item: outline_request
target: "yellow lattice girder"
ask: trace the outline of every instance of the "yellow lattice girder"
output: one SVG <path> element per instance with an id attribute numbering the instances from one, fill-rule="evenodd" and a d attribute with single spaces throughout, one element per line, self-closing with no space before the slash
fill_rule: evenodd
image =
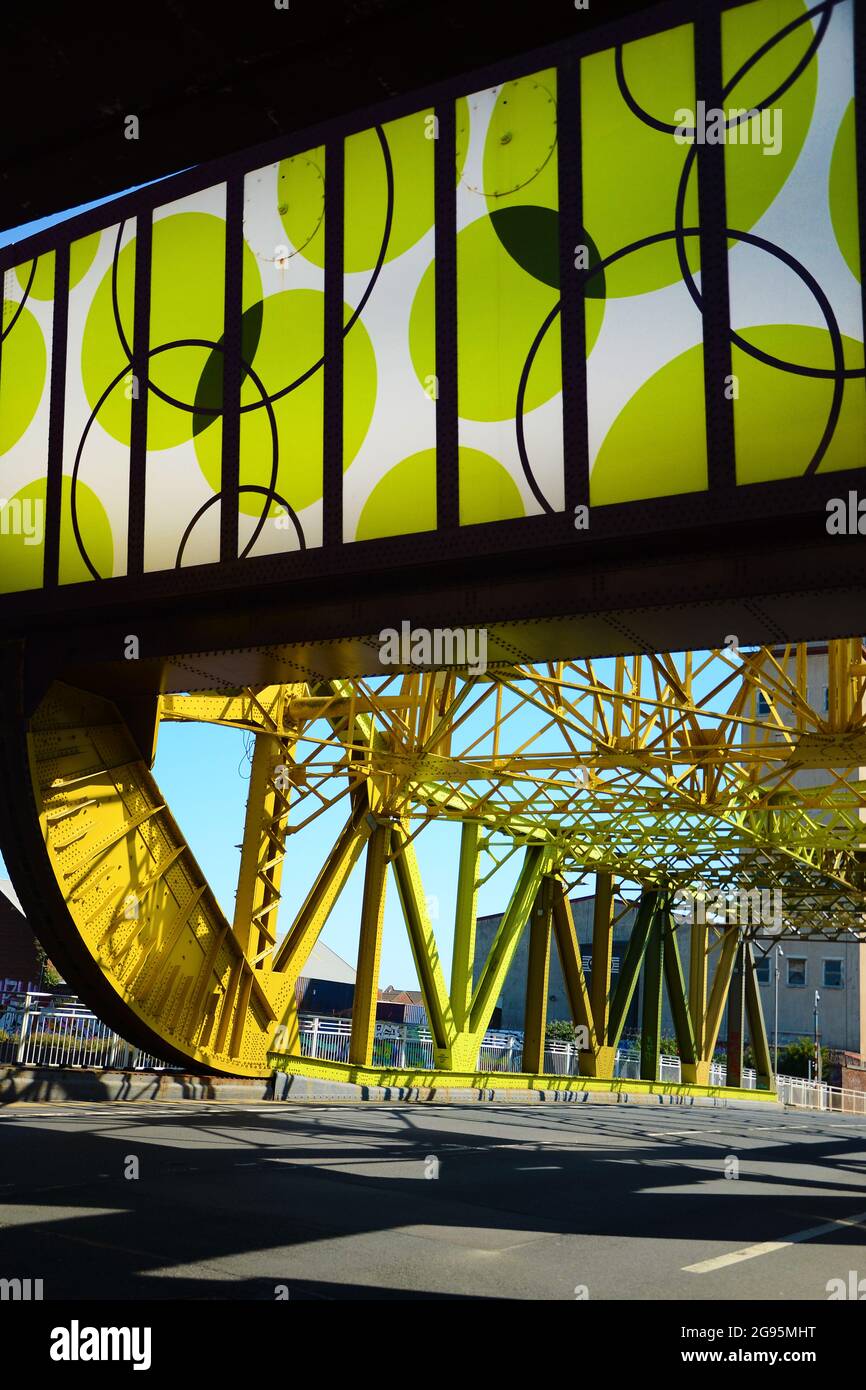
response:
<path id="1" fill-rule="evenodd" d="M 703 884 L 708 892 L 759 888 L 783 894 L 782 930 L 864 935 L 866 899 L 866 788 L 858 778 L 866 759 L 865 664 L 860 640 L 827 644 L 825 708 L 810 686 L 810 655 L 805 647 L 651 655 L 497 668 L 486 673 L 422 672 L 160 697 L 160 719 L 223 724 L 255 736 L 236 908 L 225 918 L 117 710 L 102 697 L 56 684 L 28 723 L 29 764 L 47 872 L 55 883 L 76 957 L 170 1053 L 200 1067 L 254 1076 L 268 1072 L 267 1051 L 298 1049 L 296 982 L 355 865 L 366 855 L 353 1059 L 363 1068 L 371 1056 L 385 883 L 393 873 L 434 1038 L 437 1067 L 470 1073 L 525 924 L 541 905 L 543 922 L 532 935 L 528 1048 L 535 1066 L 544 1050 L 543 981 L 552 928 L 563 965 L 573 1017 L 589 1030 L 583 1070 L 604 1076 L 612 1065 L 609 967 L 614 886 L 667 895 Z M 695 1044 L 694 1080 L 705 1082 L 730 985 L 738 934 L 718 925 L 693 927 L 687 1013 Z M 450 988 L 446 984 L 415 853 L 415 840 L 434 819 L 460 825 L 458 884 Z M 304 866 L 304 830 L 328 810 L 343 805 L 344 826 L 291 923 L 277 923 L 283 866 Z M 485 878 L 481 857 L 497 866 L 513 854 L 523 862 L 488 958 L 473 981 L 477 894 Z M 597 884 L 591 985 L 584 976 L 567 895 L 589 875 Z"/>

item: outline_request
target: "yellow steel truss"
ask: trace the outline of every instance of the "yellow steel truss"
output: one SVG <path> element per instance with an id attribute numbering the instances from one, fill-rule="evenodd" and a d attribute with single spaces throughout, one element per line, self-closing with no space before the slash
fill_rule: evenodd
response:
<path id="1" fill-rule="evenodd" d="M 298 1054 L 296 981 L 356 862 L 366 859 L 350 1061 L 356 1069 L 370 1069 L 386 883 L 393 873 L 427 1011 L 437 1072 L 475 1075 L 480 1046 L 524 928 L 530 926 L 524 1066 L 536 1075 L 543 1071 L 547 969 L 554 935 L 574 1020 L 587 1031 L 580 1066 L 585 1077 L 610 1078 L 616 1046 L 640 970 L 644 970 L 645 1073 L 657 1064 L 653 1021 L 664 981 L 676 1023 L 685 1081 L 705 1086 L 732 980 L 737 975 L 762 1076 L 770 1073 L 748 938 L 767 934 L 766 924 L 738 925 L 717 914 L 692 925 L 689 979 L 684 980 L 677 942 L 676 894 L 777 891 L 782 907 L 774 930 L 863 937 L 865 898 L 862 764 L 866 764 L 865 663 L 860 640 L 828 644 L 826 709 L 809 691 L 809 654 L 804 646 L 654 655 L 500 668 L 479 674 L 430 672 L 161 697 L 160 720 L 220 723 L 255 735 L 236 905 L 226 920 L 117 711 L 104 698 L 54 685 L 29 725 L 30 766 L 46 854 L 77 942 L 137 1019 L 195 1065 L 255 1076 L 268 1071 L 268 1054 Z M 450 982 L 445 977 L 415 854 L 416 839 L 434 819 L 460 823 L 459 867 Z M 304 828 L 342 802 L 346 821 L 292 922 L 277 930 L 283 864 L 302 865 Z M 482 882 L 514 855 L 521 859 L 513 890 L 485 963 L 474 977 L 477 893 Z M 593 972 L 587 985 L 568 897 L 589 875 L 594 879 Z M 616 893 L 641 900 L 617 991 L 611 992 L 611 946 Z"/>

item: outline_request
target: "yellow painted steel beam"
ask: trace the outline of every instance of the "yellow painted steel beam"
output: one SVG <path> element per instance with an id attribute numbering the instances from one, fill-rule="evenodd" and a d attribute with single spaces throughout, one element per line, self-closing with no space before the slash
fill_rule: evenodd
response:
<path id="1" fill-rule="evenodd" d="M 682 1079 L 687 1079 L 686 1070 L 691 1068 L 692 1080 L 699 1053 L 689 996 L 686 991 L 682 962 L 677 937 L 677 926 L 669 905 L 666 901 L 664 908 L 664 955 L 663 959 L 665 979 L 681 1064 Z M 702 1016 L 705 1004 L 701 1001 Z"/>
<path id="2" fill-rule="evenodd" d="M 742 1081 L 744 1054 L 745 994 L 746 969 L 745 964 L 746 943 L 740 939 L 738 943 L 729 987 L 727 993 L 727 1019 L 726 1056 L 727 1078 L 733 1086 L 740 1086 Z"/>
<path id="3" fill-rule="evenodd" d="M 369 1067 L 372 1062 L 386 885 L 386 873 L 392 828 L 386 823 L 378 823 L 370 836 L 367 850 L 365 878 L 361 914 L 358 953 L 349 1055 L 350 1063 Z"/>
<path id="4" fill-rule="evenodd" d="M 445 982 L 439 952 L 429 914 L 414 849 L 402 827 L 395 824 L 392 833 L 392 861 L 399 895 L 421 990 L 436 1051 L 444 1058 L 455 1038 L 457 1031 Z"/>
<path id="5" fill-rule="evenodd" d="M 372 833 L 376 823 L 371 813 L 361 814 L 353 812 L 328 856 L 290 929 L 274 954 L 274 970 L 293 981 L 300 975 L 309 953 L 319 936 L 349 876 Z"/>
<path id="6" fill-rule="evenodd" d="M 769 1090 L 774 1084 L 774 1077 L 760 988 L 757 977 L 753 948 L 748 941 L 745 945 L 746 953 L 745 1004 L 758 1087 Z"/>
<path id="7" fill-rule="evenodd" d="M 637 983 L 641 966 L 644 962 L 654 918 L 659 910 L 660 896 L 658 890 L 644 889 L 639 902 L 624 959 L 621 963 L 617 985 L 610 1006 L 606 1041 L 609 1046 L 616 1049 L 619 1043 Z"/>
<path id="8" fill-rule="evenodd" d="M 546 868 L 545 854 L 542 847 L 531 845 L 526 848 L 520 873 L 510 900 L 497 931 L 473 994 L 470 1012 L 470 1027 L 473 1034 L 485 1029 L 503 984 L 523 930 L 529 917 L 530 908 Z"/>
<path id="9" fill-rule="evenodd" d="M 702 1044 L 702 1061 L 707 1065 L 711 1062 L 715 1049 L 736 961 L 739 944 L 738 927 L 731 927 L 725 930 L 714 973 L 710 996 L 706 1011 Z"/>
<path id="10" fill-rule="evenodd" d="M 257 737 L 253 754 L 232 930 L 241 949 L 253 957 L 258 968 L 270 969 L 272 949 L 276 943 L 277 914 L 285 849 L 285 831 L 289 810 L 287 790 L 282 789 L 283 775 L 291 760 L 291 747 L 288 741 L 262 734 Z"/>
<path id="11" fill-rule="evenodd" d="M 689 992 L 689 1009 L 695 1036 L 695 1040 L 698 1056 L 703 1056 L 704 1048 L 704 1030 L 707 1000 L 708 976 L 708 930 L 705 924 L 695 921 L 690 925 Z"/>
<path id="12" fill-rule="evenodd" d="M 608 1034 L 612 961 L 614 892 L 612 874 L 605 872 L 596 874 L 596 889 L 593 910 L 592 958 L 592 974 L 590 986 L 590 998 L 595 1035 L 598 1041 L 596 1052 L 587 1057 L 591 1075 L 612 1076 L 615 1048 L 611 1046 Z"/>
<path id="13" fill-rule="evenodd" d="M 552 905 L 553 925 L 556 942 L 573 1020 L 577 1027 L 585 1029 L 588 1043 L 587 1051 L 591 1054 L 596 1054 L 598 1042 L 593 1019 L 591 1002 L 570 904 L 565 886 L 561 879 L 557 879 Z"/>
<path id="14" fill-rule="evenodd" d="M 451 1000 L 455 1029 L 460 1032 L 466 1031 L 472 999 L 477 907 L 477 887 L 480 825 L 478 821 L 464 821 L 461 827 L 461 836 L 451 974 Z"/>
<path id="15" fill-rule="evenodd" d="M 369 1067 L 271 1052 L 270 1062 L 274 1069 L 292 1075 L 386 1089 L 391 1094 L 403 1092 L 417 1099 L 441 1102 L 464 1091 L 512 1093 L 513 1100 L 541 1090 L 584 1096 L 609 1094 L 615 1097 L 624 1094 L 651 1097 L 698 1097 L 744 1100 L 758 1104 L 778 1103 L 775 1094 L 765 1091 L 629 1079 L 591 1078 L 561 1075 L 457 1070 L 447 1071 Z"/>
<path id="16" fill-rule="evenodd" d="M 298 1042 L 295 982 L 377 821 L 392 826 L 389 846 L 437 1047 L 458 1068 L 477 1047 L 543 874 L 568 882 L 598 875 L 592 981 L 588 990 L 565 893 L 553 895 L 552 916 L 575 1021 L 584 1018 L 592 1040 L 580 1066 L 602 1073 L 613 1064 L 609 997 L 613 879 L 665 894 L 701 885 L 729 894 L 765 888 L 782 896 L 774 932 L 821 931 L 832 939 L 866 939 L 866 785 L 858 781 L 866 759 L 866 661 L 861 640 L 829 642 L 826 657 L 827 708 L 814 699 L 813 655 L 801 644 L 743 652 L 649 654 L 596 663 L 585 660 L 503 666 L 471 680 L 438 671 L 161 697 L 160 718 L 222 724 L 251 731 L 256 738 L 235 914 L 227 923 L 117 709 L 87 692 L 54 685 L 29 723 L 30 774 L 40 817 L 40 872 L 53 876 L 73 954 L 170 1051 L 208 1069 L 262 1075 L 276 1030 Z M 462 842 L 450 1001 L 445 990 L 412 846 L 433 819 L 459 824 Z M 708 1069 L 730 985 L 729 945 L 724 938 L 707 1002 L 707 955 L 716 927 L 693 926 L 688 1013 L 695 1036 L 695 1074 Z M 473 992 L 475 895 L 486 874 L 515 852 L 534 857 L 537 881 L 529 894 L 526 863 L 518 881 L 521 910 L 512 907 Z M 282 941 L 276 926 L 286 847 L 294 872 L 305 863 L 305 829 L 342 802 L 347 824 Z M 277 749 L 289 775 L 279 798 L 267 769 Z M 753 919 L 746 937 L 767 926 Z"/>

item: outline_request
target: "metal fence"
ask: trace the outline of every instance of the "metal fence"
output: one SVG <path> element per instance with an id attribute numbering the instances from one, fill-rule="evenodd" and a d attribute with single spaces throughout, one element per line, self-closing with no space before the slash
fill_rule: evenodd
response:
<path id="1" fill-rule="evenodd" d="M 777 1076 L 778 1098 L 786 1104 L 801 1108 L 866 1115 L 866 1092 L 845 1088 L 833 1087 L 821 1082 L 785 1076 Z"/>
<path id="2" fill-rule="evenodd" d="M 29 991 L 0 997 L 0 1063 L 66 1067 L 100 1067 L 127 1070 L 174 1070 L 166 1062 L 127 1043 L 75 997 Z M 435 1069 L 433 1041 L 427 1027 L 377 1021 L 374 1034 L 373 1065 L 382 1069 L 431 1071 Z M 809 1109 L 866 1115 L 866 1093 L 781 1075 L 776 1078 L 779 1099 L 786 1104 Z M 299 1018 L 300 1052 L 306 1057 L 348 1063 L 352 1019 L 303 1014 Z M 486 1034 L 479 1051 L 478 1070 L 482 1072 L 522 1072 L 523 1034 L 516 1031 L 491 1031 Z M 579 1051 L 572 1042 L 549 1041 L 545 1047 L 543 1069 L 547 1075 L 571 1076 L 579 1073 Z M 640 1078 L 640 1050 L 628 1044 L 616 1050 L 613 1076 L 622 1079 Z M 675 1083 L 681 1082 L 680 1058 L 663 1054 L 660 1059 L 659 1081 Z M 726 1064 L 713 1062 L 710 1069 L 710 1086 L 726 1085 Z M 741 1087 L 754 1090 L 758 1081 L 754 1070 L 744 1069 Z"/>
<path id="3" fill-rule="evenodd" d="M 131 1045 L 112 1030 L 74 996 L 32 992 L 5 996 L 0 1002 L 0 1063 L 65 1067 L 97 1067 L 127 1070 L 172 1070 L 166 1062 Z"/>

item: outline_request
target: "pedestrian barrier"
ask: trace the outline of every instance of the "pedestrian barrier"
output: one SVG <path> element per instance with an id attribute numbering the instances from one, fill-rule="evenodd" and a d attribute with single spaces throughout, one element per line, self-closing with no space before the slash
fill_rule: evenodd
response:
<path id="1" fill-rule="evenodd" d="M 0 1063 L 64 1067 L 98 1067 L 126 1070 L 175 1070 L 160 1059 L 126 1042 L 74 996 L 28 991 L 0 997 Z"/>
<path id="2" fill-rule="evenodd" d="M 128 1043 L 106 1025 L 75 996 L 29 991 L 0 996 L 0 1063 L 64 1067 L 96 1067 L 140 1071 L 177 1069 Z M 375 1027 L 373 1065 L 384 1069 L 435 1071 L 433 1038 L 425 1026 L 378 1021 Z M 778 1097 L 783 1103 L 800 1108 L 866 1115 L 866 1093 L 782 1075 L 776 1078 Z M 348 1063 L 352 1019 L 306 1014 L 299 1015 L 300 1052 L 306 1057 Z M 516 1030 L 489 1030 L 479 1050 L 478 1070 L 485 1073 L 522 1071 L 523 1034 Z M 579 1051 L 574 1043 L 549 1039 L 544 1052 L 544 1074 L 566 1076 L 579 1074 Z M 640 1079 L 640 1050 L 632 1044 L 616 1049 L 614 1078 L 633 1080 Z M 659 1081 L 680 1084 L 682 1067 L 678 1056 L 660 1055 Z M 725 1086 L 727 1073 L 725 1063 L 715 1063 L 710 1068 L 710 1086 Z M 744 1068 L 741 1087 L 754 1090 L 758 1084 L 755 1070 Z"/>

